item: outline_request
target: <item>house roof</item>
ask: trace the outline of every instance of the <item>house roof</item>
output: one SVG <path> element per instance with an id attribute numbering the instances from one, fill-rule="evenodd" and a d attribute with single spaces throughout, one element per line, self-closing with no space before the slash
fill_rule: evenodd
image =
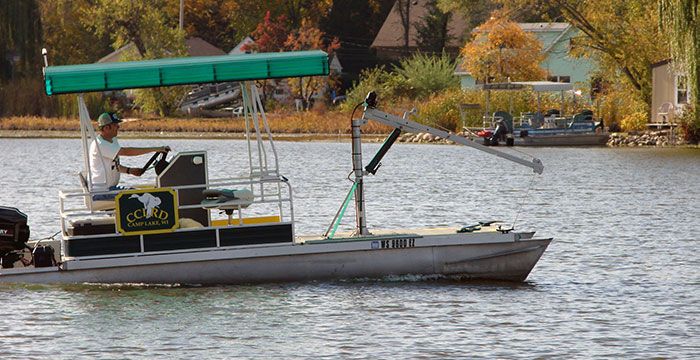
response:
<path id="1" fill-rule="evenodd" d="M 562 32 L 566 30 L 570 27 L 570 24 L 565 22 L 548 23 L 517 23 L 524 31 L 531 32 Z"/>
<path id="2" fill-rule="evenodd" d="M 189 57 L 198 56 L 212 56 L 225 55 L 225 52 L 202 39 L 197 37 L 187 38 L 185 42 Z M 135 45 L 131 42 L 109 54 L 97 61 L 97 63 L 101 63 L 118 62 L 122 61 L 122 56 L 130 51 L 135 50 Z"/>
<path id="3" fill-rule="evenodd" d="M 403 47 L 404 43 L 404 29 L 402 25 L 400 14 L 398 10 L 396 1 L 378 33 L 371 45 L 372 48 L 381 47 Z M 417 47 L 417 32 L 415 25 L 421 23 L 423 18 L 428 15 L 428 0 L 415 0 L 410 2 L 410 8 L 409 47 Z M 463 39 L 467 29 L 467 24 L 463 18 L 459 16 L 451 16 L 448 25 L 448 30 L 452 38 L 447 46 L 452 47 L 461 47 L 463 44 Z"/>
<path id="4" fill-rule="evenodd" d="M 533 34 L 543 44 L 543 52 L 546 53 L 550 51 L 569 30 L 574 28 L 570 24 L 565 22 L 549 23 L 543 23 L 516 23 L 523 31 Z"/>
<path id="5" fill-rule="evenodd" d="M 670 59 L 667 59 L 651 64 L 651 67 L 652 69 L 657 67 L 665 65 L 672 62 L 672 59 L 668 58 Z"/>
<path id="6" fill-rule="evenodd" d="M 493 83 L 480 84 L 476 86 L 478 89 L 487 90 L 520 90 L 525 88 L 529 88 L 536 92 L 543 92 L 566 91 L 573 89 L 573 85 L 569 83 L 564 83 L 544 81 L 523 81 L 521 82 Z"/>

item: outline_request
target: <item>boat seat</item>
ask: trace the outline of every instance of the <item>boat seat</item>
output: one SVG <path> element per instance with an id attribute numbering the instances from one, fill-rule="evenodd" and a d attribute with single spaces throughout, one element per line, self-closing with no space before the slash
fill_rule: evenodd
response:
<path id="1" fill-rule="evenodd" d="M 111 215 L 98 215 L 94 216 L 82 217 L 76 218 L 72 218 L 68 220 L 67 234 L 71 236 L 80 235 L 92 235 L 116 233 L 115 218 Z"/>
<path id="2" fill-rule="evenodd" d="M 114 210 L 116 206 L 115 200 L 93 200 L 88 187 L 87 180 L 82 172 L 78 172 L 79 181 L 84 194 L 88 194 L 83 197 L 85 206 L 92 210 L 103 211 L 110 210 Z"/>
<path id="3" fill-rule="evenodd" d="M 206 189 L 201 192 L 205 197 L 205 199 L 201 201 L 201 205 L 205 208 L 227 210 L 234 209 L 247 208 L 254 200 L 254 194 L 249 189 L 242 189 L 238 190 L 234 189 Z"/>

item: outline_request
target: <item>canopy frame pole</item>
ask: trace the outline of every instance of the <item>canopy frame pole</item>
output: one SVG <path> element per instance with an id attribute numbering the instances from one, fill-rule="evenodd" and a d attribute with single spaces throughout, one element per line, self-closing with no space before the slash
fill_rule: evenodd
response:
<path id="1" fill-rule="evenodd" d="M 272 153 L 273 159 L 275 166 L 273 170 L 275 175 L 279 176 L 279 165 L 277 153 L 273 138 L 266 115 L 264 108 L 261 101 L 257 87 L 253 86 L 252 89 L 253 99 L 257 104 L 264 128 L 267 135 Z"/>
<path id="2" fill-rule="evenodd" d="M 266 168 L 265 153 L 264 147 L 262 145 L 262 141 L 260 133 L 258 121 L 259 121 L 257 110 L 257 105 L 252 99 L 252 93 L 248 91 L 253 85 L 249 81 L 245 83 L 245 90 L 244 95 L 247 99 L 247 106 L 249 106 L 251 110 L 251 120 L 255 133 L 257 152 L 258 172 L 259 177 L 263 173 Z M 254 177 L 255 175 L 254 167 L 251 165 L 251 177 Z M 250 133 L 247 133 L 247 137 L 250 138 Z"/>
<path id="3" fill-rule="evenodd" d="M 250 121 L 252 121 L 251 107 L 250 100 L 247 93 L 246 83 L 241 81 L 240 85 L 243 102 L 245 125 L 245 135 L 247 143 L 248 150 L 249 166 L 249 176 L 252 180 L 253 174 L 253 161 L 252 148 L 250 134 Z M 251 192 L 253 189 L 253 185 L 251 182 Z"/>
<path id="4" fill-rule="evenodd" d="M 83 152 L 83 156 L 85 171 L 87 175 L 88 190 L 92 191 L 92 178 L 89 155 L 88 133 L 86 125 L 91 126 L 90 121 L 90 117 L 84 100 L 84 96 L 82 93 L 78 95 L 78 105 L 80 125 L 81 135 L 81 140 Z"/>

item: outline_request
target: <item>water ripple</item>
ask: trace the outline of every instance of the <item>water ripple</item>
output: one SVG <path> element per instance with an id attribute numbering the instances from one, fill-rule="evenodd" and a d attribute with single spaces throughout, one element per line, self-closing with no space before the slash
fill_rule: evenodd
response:
<path id="1" fill-rule="evenodd" d="M 541 235 L 556 238 L 525 284 L 468 283 L 437 277 L 395 277 L 279 285 L 207 287 L 149 286 L 135 284 L 62 286 L 18 285 L 0 287 L 0 340 L 5 358 L 206 358 L 217 359 L 246 358 L 700 358 L 700 314 L 700 260 L 696 257 L 700 182 L 700 152 L 691 150 L 659 149 L 542 149 L 527 150 L 544 161 L 545 175 L 537 177 L 518 217 L 518 228 L 537 229 Z M 388 153 L 377 176 L 367 179 L 367 209 L 370 225 L 395 229 L 436 224 L 458 226 L 495 218 L 511 221 L 531 176 L 528 171 L 457 146 L 397 145 Z M 29 215 L 33 238 L 51 235 L 58 227 L 58 189 L 77 185 L 74 173 L 82 166 L 78 140 L 0 140 L 0 163 L 9 164 L 0 178 L 0 204 L 17 206 Z M 278 143 L 282 171 L 295 187 L 298 234 L 324 232 L 348 189 L 349 143 Z M 245 169 L 230 170 L 229 163 L 247 163 L 244 142 L 169 140 L 169 145 L 179 152 L 207 148 L 211 173 L 242 174 Z M 124 140 L 124 145 L 150 146 L 150 140 Z M 380 145 L 365 144 L 364 151 L 371 155 Z M 124 164 L 137 166 L 143 159 L 124 159 Z M 42 155 L 49 153 L 66 160 L 59 163 Z M 351 229 L 351 208 L 342 227 Z"/>

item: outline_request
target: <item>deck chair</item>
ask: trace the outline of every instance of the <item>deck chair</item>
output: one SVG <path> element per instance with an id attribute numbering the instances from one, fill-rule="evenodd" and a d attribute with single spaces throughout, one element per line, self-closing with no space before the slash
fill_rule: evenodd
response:
<path id="1" fill-rule="evenodd" d="M 91 210 L 95 211 L 114 210 L 116 206 L 114 200 L 93 200 L 91 195 L 89 189 L 86 177 L 82 172 L 78 172 L 79 181 L 84 194 L 84 202 L 86 207 Z"/>
<path id="2" fill-rule="evenodd" d="M 670 102 L 666 102 L 661 105 L 658 109 L 657 115 L 657 119 L 656 119 L 658 123 L 673 123 L 674 107 Z"/>

